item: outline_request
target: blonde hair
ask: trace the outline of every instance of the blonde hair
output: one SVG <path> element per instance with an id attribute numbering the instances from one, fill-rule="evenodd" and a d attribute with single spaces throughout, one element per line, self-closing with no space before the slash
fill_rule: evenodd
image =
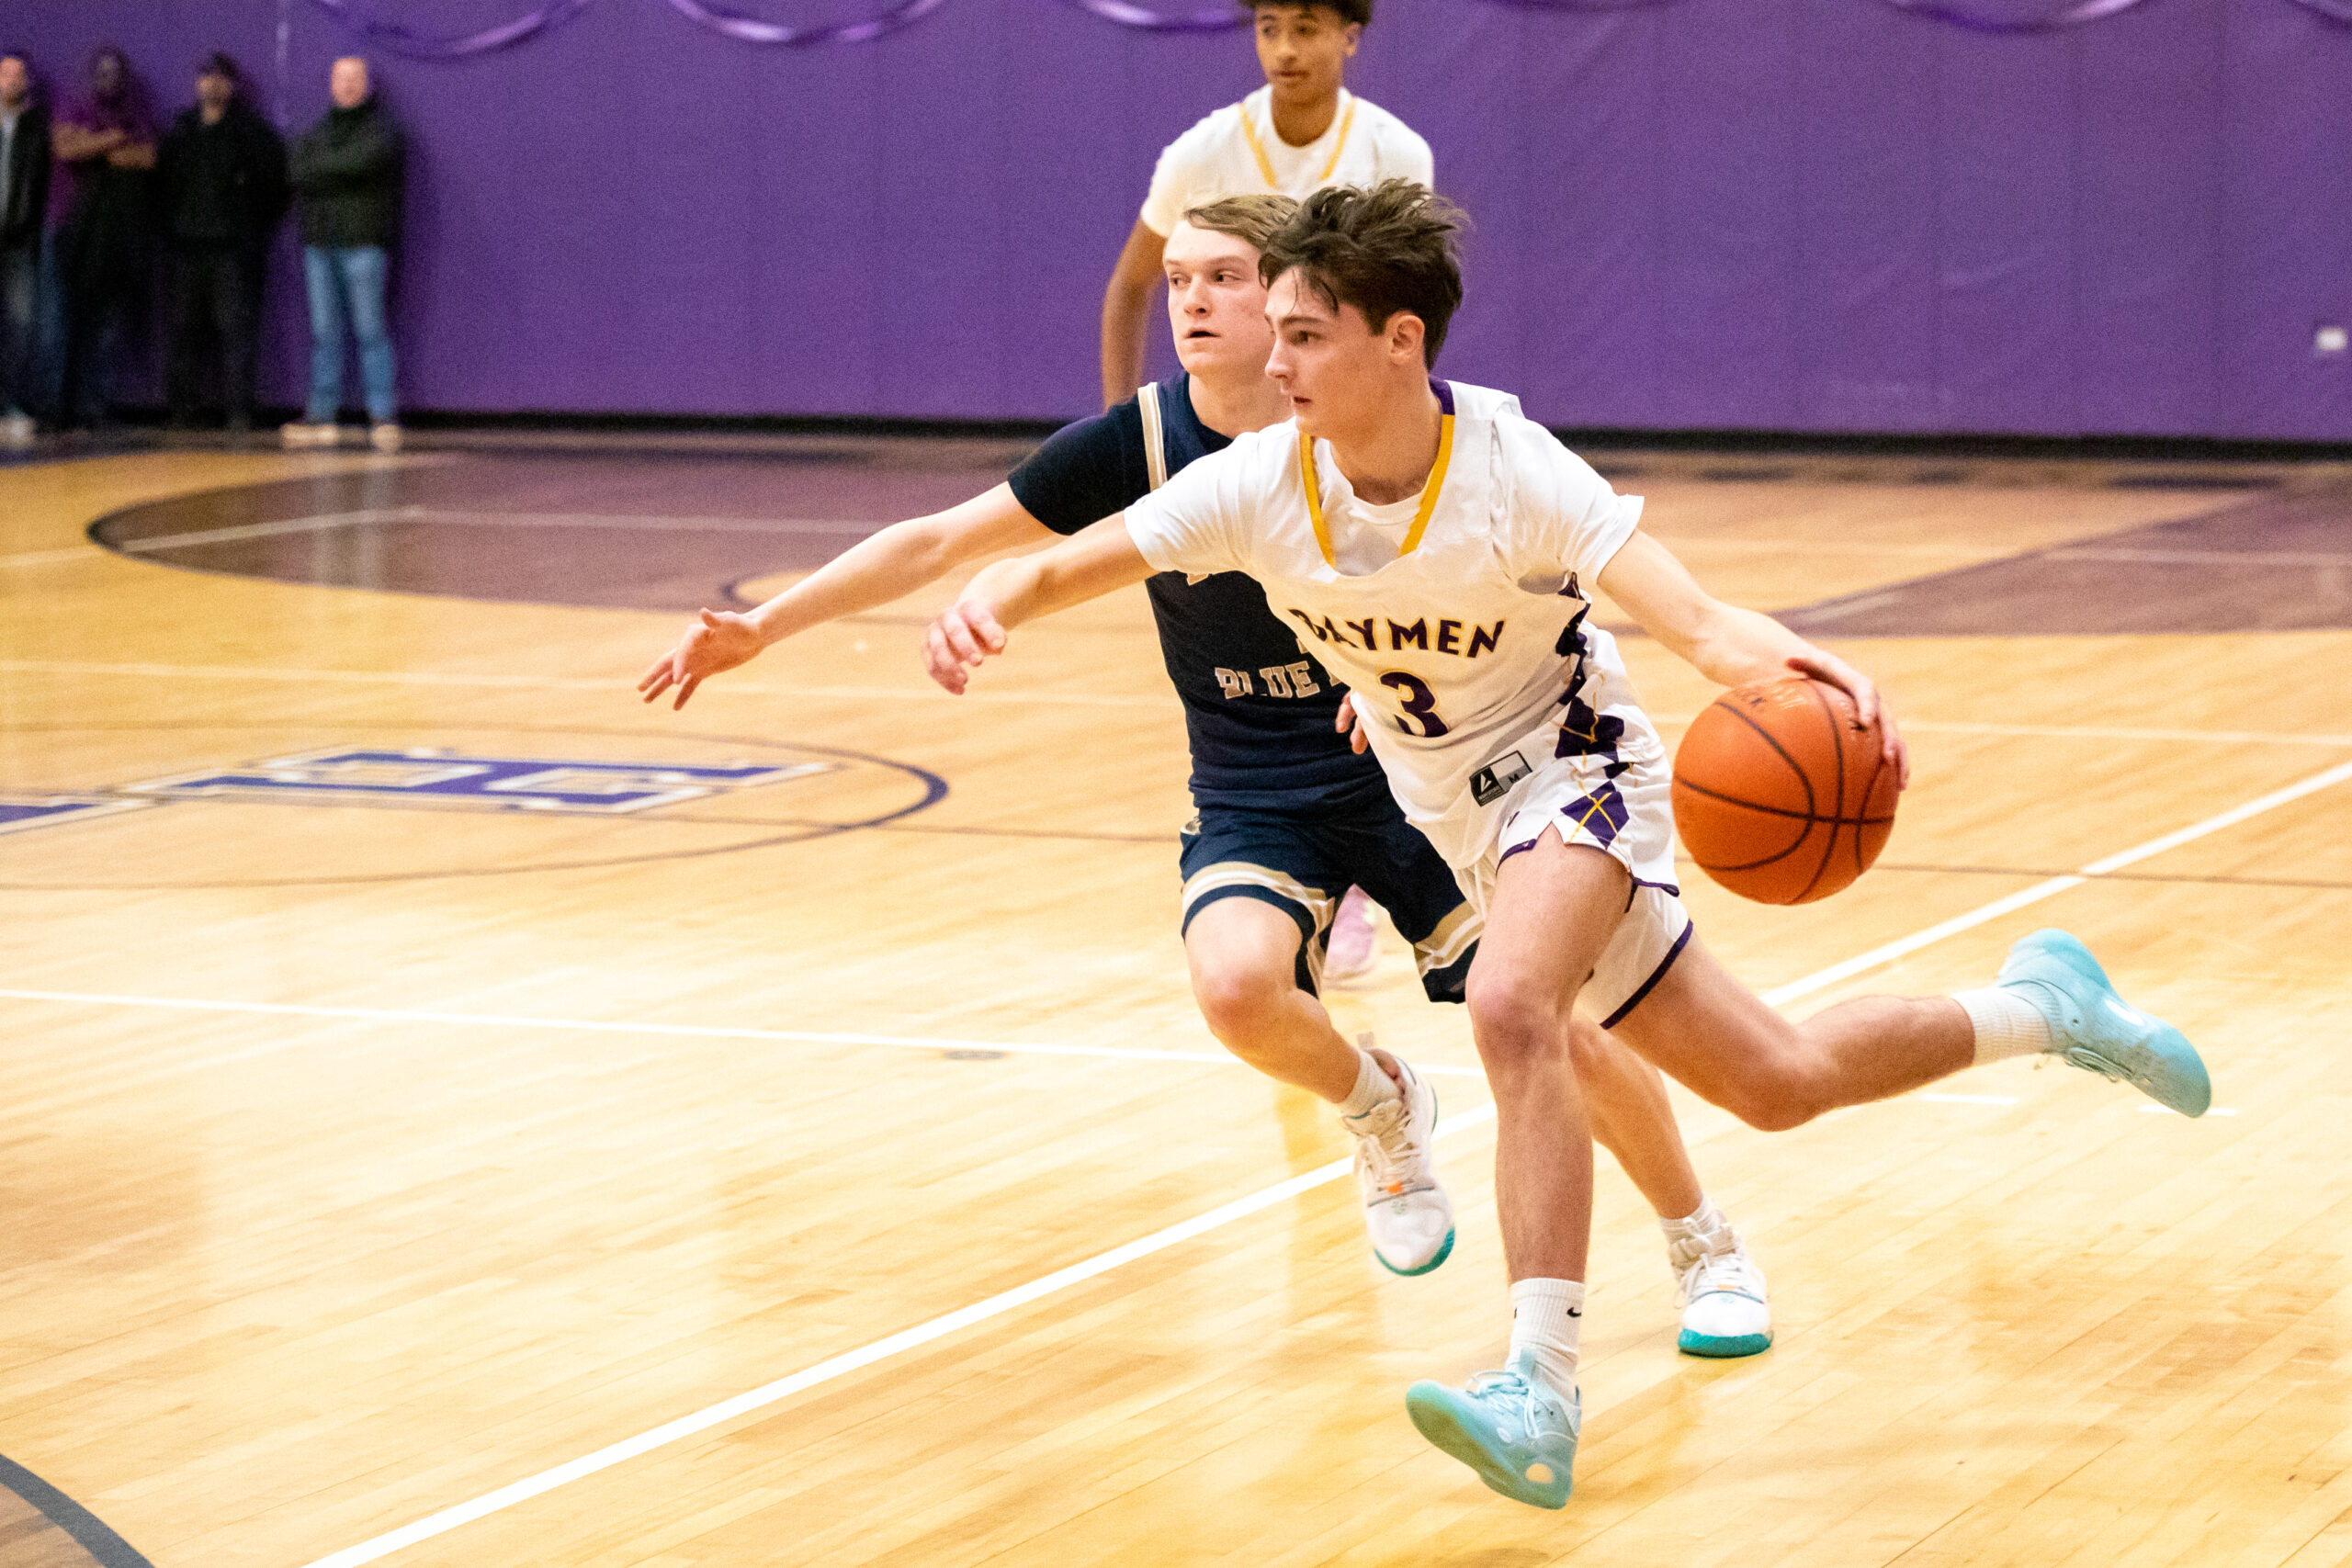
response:
<path id="1" fill-rule="evenodd" d="M 1238 238 L 1262 254 L 1272 237 L 1294 218 L 1301 204 L 1294 197 L 1277 194 L 1251 194 L 1228 197 L 1184 210 L 1181 220 L 1201 229 Z"/>

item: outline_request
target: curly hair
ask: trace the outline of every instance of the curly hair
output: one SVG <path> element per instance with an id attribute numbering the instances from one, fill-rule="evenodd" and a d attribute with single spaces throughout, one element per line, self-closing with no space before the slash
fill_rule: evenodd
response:
<path id="1" fill-rule="evenodd" d="M 1354 306 L 1374 333 L 1381 333 L 1399 311 L 1414 315 L 1424 323 L 1424 361 L 1432 367 L 1464 294 L 1457 240 L 1469 222 L 1461 209 L 1418 183 L 1393 178 L 1371 189 L 1339 186 L 1317 191 L 1261 248 L 1261 277 L 1269 287 L 1283 274 L 1296 269 L 1304 284 L 1332 309 Z"/>
<path id="2" fill-rule="evenodd" d="M 1254 14 L 1261 6 L 1294 6 L 1307 8 L 1317 6 L 1333 11 L 1345 23 L 1367 28 L 1373 19 L 1374 0 L 1236 0 L 1241 9 Z"/>

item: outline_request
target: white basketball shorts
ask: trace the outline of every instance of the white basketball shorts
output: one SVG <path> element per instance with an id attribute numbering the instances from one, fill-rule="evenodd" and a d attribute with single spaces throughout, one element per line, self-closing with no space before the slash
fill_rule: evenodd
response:
<path id="1" fill-rule="evenodd" d="M 1566 844 L 1597 849 L 1625 865 L 1632 878 L 1628 905 L 1616 931 L 1578 996 L 1578 1008 L 1610 1028 L 1632 1010 L 1663 978 L 1690 941 L 1692 926 L 1675 883 L 1669 766 L 1662 752 L 1654 759 L 1629 762 L 1606 753 L 1548 760 L 1517 781 L 1493 814 L 1501 826 L 1482 859 L 1454 874 L 1484 921 L 1501 863 L 1553 831 Z"/>

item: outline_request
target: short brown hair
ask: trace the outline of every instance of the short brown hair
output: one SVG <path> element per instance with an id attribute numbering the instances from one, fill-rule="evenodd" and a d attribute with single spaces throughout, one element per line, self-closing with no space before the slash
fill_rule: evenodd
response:
<path id="1" fill-rule="evenodd" d="M 1242 8 L 1253 14 L 1261 7 L 1270 6 L 1283 8 L 1311 9 L 1318 6 L 1334 12 L 1345 23 L 1367 28 L 1373 18 L 1374 0 L 1237 0 Z"/>
<path id="2" fill-rule="evenodd" d="M 1398 312 L 1409 312 L 1424 322 L 1424 362 L 1432 367 L 1463 295 L 1457 237 L 1468 223 L 1462 209 L 1418 183 L 1392 178 L 1371 189 L 1337 186 L 1308 196 L 1290 220 L 1261 247 L 1261 277 L 1269 287 L 1283 273 L 1299 270 L 1304 283 L 1334 310 L 1345 305 L 1358 309 L 1374 333 L 1382 333 Z"/>
<path id="3" fill-rule="evenodd" d="M 1194 227 L 1240 239 L 1262 254 L 1272 236 L 1295 216 L 1300 204 L 1295 198 L 1281 194 L 1251 194 L 1228 197 L 1184 210 L 1182 220 Z"/>

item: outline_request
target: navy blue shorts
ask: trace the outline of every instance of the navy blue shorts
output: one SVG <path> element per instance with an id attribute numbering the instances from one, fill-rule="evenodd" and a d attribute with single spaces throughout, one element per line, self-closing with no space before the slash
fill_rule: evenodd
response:
<path id="1" fill-rule="evenodd" d="M 1461 1002 L 1480 930 L 1478 918 L 1446 863 L 1384 791 L 1360 807 L 1300 814 L 1205 806 L 1183 832 L 1180 860 L 1185 929 L 1203 908 L 1223 897 L 1252 897 L 1290 913 L 1301 931 L 1296 983 L 1310 994 L 1317 993 L 1333 918 L 1348 887 L 1355 885 L 1387 910 L 1397 931 L 1412 943 L 1424 987 L 1432 1000 Z"/>

